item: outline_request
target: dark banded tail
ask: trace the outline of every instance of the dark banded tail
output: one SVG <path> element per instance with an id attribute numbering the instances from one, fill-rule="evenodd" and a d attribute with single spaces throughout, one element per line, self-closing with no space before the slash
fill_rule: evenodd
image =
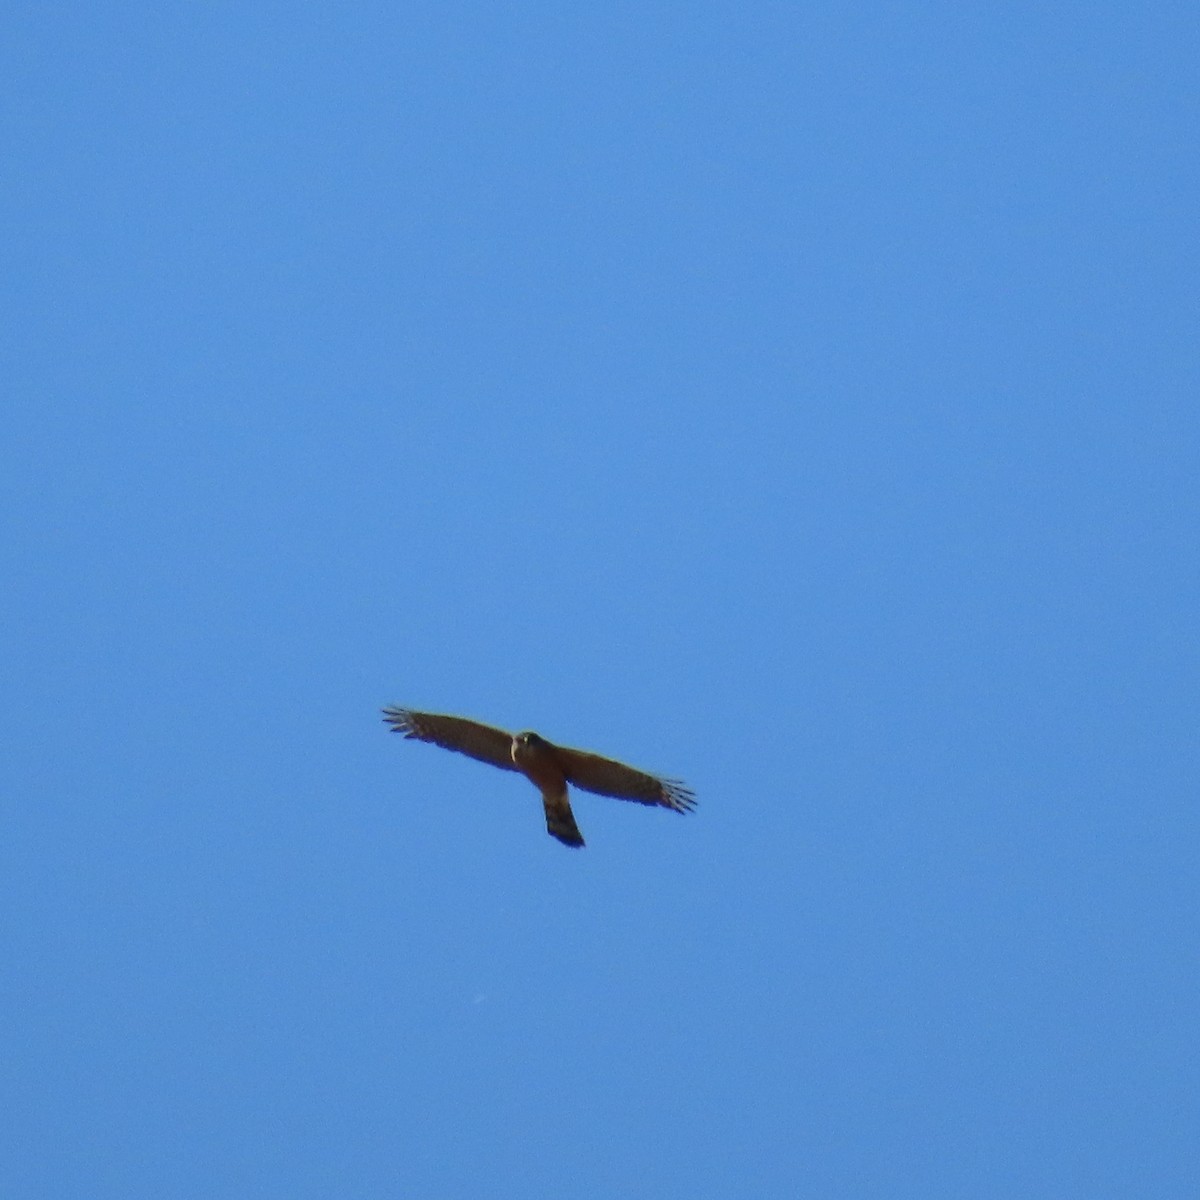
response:
<path id="1" fill-rule="evenodd" d="M 548 833 L 565 845 L 576 848 L 582 848 L 585 844 L 577 825 L 570 805 L 567 791 L 565 786 L 560 793 L 543 792 L 543 799 Z"/>

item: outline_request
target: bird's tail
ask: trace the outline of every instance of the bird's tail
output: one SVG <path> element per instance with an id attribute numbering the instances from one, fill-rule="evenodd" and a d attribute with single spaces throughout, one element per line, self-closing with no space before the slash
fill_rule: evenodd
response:
<path id="1" fill-rule="evenodd" d="M 567 846 L 581 848 L 585 843 L 576 823 L 569 801 L 567 790 L 564 786 L 561 792 L 543 791 L 543 797 L 548 833 Z"/>

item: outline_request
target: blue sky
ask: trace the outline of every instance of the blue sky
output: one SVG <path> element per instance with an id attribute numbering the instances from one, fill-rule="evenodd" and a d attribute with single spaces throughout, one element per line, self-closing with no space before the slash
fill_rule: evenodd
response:
<path id="1" fill-rule="evenodd" d="M 0 745 L 4 1193 L 16 1197 L 946 1197 L 1194 1197 L 1197 1193 L 1197 637 L 1197 23 L 1191 5 L 486 5 L 139 5 L 17 4 L 4 16 L 0 474 Z M 521 779 L 388 735 L 377 712 L 386 702 L 465 714 L 615 755 L 689 781 L 701 803 L 690 818 L 581 795 L 574 805 L 589 848 L 573 854 L 545 836 L 537 795 Z"/>

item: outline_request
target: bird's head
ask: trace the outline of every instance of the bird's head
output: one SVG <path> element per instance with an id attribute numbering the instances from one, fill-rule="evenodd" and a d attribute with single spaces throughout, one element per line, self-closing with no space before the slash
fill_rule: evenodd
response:
<path id="1" fill-rule="evenodd" d="M 525 765 L 541 757 L 540 749 L 544 744 L 543 740 L 535 733 L 530 731 L 524 731 L 513 736 L 510 753 L 513 763 L 524 769 Z"/>

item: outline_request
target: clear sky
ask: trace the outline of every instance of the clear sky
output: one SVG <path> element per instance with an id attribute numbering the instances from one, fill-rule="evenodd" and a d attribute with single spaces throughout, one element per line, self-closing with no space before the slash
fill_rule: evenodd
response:
<path id="1" fill-rule="evenodd" d="M 1018 3 L 140 4 L 10 3 L 0 38 L 0 517 L 1 1191 L 16 1200 L 734 1197 L 1191 1199 L 1200 1194 L 1198 699 L 1198 49 L 1195 4 Z M 378 714 L 385 703 L 471 715 L 685 778 L 701 801 L 692 817 L 579 795 L 584 852 L 552 842 L 525 780 L 388 734 Z"/>

